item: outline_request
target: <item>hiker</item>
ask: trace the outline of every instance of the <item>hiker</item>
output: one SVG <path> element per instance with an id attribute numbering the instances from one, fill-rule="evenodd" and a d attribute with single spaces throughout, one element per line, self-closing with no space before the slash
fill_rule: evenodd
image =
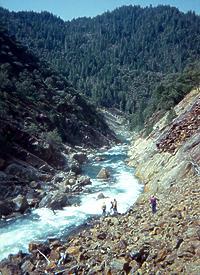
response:
<path id="1" fill-rule="evenodd" d="M 113 213 L 116 214 L 118 213 L 117 208 L 117 201 L 118 200 L 114 199 L 113 204 Z"/>
<path id="2" fill-rule="evenodd" d="M 106 206 L 105 201 L 102 206 L 102 215 L 105 216 L 106 214 Z"/>
<path id="3" fill-rule="evenodd" d="M 111 201 L 110 213 L 113 214 L 111 213 L 115 211 L 113 209 L 114 207 L 114 203 L 115 202 Z"/>
<path id="4" fill-rule="evenodd" d="M 157 210 L 156 208 L 157 204 L 158 197 L 157 199 L 153 194 L 150 198 L 150 203 L 152 207 L 152 213 L 155 214 Z"/>

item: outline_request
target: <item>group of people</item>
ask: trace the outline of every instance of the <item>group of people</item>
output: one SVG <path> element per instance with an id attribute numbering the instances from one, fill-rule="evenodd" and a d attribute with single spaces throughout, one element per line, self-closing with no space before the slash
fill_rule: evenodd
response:
<path id="1" fill-rule="evenodd" d="M 117 200 L 115 199 L 112 201 L 111 202 L 110 211 L 108 212 L 106 211 L 107 207 L 106 208 L 106 203 L 104 202 L 102 206 L 102 215 L 104 216 L 108 214 L 116 215 L 118 213 L 117 208 Z"/>
<path id="2" fill-rule="evenodd" d="M 105 202 L 103 202 L 102 209 L 102 215 L 105 216 L 108 214 L 114 215 L 118 214 L 117 207 L 117 200 L 115 199 L 112 201 L 111 202 L 110 210 L 111 211 L 107 212 L 107 207 Z M 149 202 L 150 202 L 152 210 L 152 213 L 155 214 L 157 210 L 157 201 L 160 199 L 156 198 L 153 194 L 150 198 Z"/>

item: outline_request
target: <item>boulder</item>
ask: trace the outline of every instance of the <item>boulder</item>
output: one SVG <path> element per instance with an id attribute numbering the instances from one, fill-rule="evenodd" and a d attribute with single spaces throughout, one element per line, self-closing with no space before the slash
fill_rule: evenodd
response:
<path id="1" fill-rule="evenodd" d="M 126 265 L 126 261 L 125 263 L 124 259 L 113 259 L 109 264 L 111 271 L 111 273 L 116 274 L 121 274 L 122 271 L 125 271 L 124 268 Z M 129 270 L 130 272 L 131 267 Z M 126 269 L 127 271 L 127 266 Z M 126 274 L 128 274 L 127 272 Z"/>
<path id="2" fill-rule="evenodd" d="M 78 178 L 76 182 L 76 184 L 79 184 L 81 186 L 91 185 L 92 183 L 89 177 L 85 176 L 82 176 Z"/>
<path id="3" fill-rule="evenodd" d="M 76 178 L 72 177 L 74 178 L 70 178 L 68 181 L 69 185 L 72 186 L 76 184 Z"/>
<path id="4" fill-rule="evenodd" d="M 58 251 L 52 249 L 49 257 L 50 257 L 51 260 L 58 261 L 60 259 L 60 255 L 59 251 Z"/>
<path id="5" fill-rule="evenodd" d="M 28 274 L 33 271 L 34 267 L 34 265 L 30 262 L 32 261 L 28 260 L 26 261 L 22 264 L 21 269 L 23 272 L 23 274 L 27 274 L 28 272 Z"/>
<path id="6" fill-rule="evenodd" d="M 193 257 L 194 253 L 195 255 L 195 250 L 190 241 L 186 241 L 182 242 L 179 248 L 177 253 L 178 257 Z"/>
<path id="7" fill-rule="evenodd" d="M 48 194 L 40 201 L 39 206 L 40 207 L 45 207 L 50 208 L 54 210 L 58 209 L 62 209 L 64 206 L 71 205 L 69 202 L 68 197 L 65 193 L 61 193 L 57 191 L 55 191 Z"/>
<path id="8" fill-rule="evenodd" d="M 66 251 L 68 254 L 76 255 L 79 254 L 80 250 L 80 246 L 71 246 L 67 248 Z"/>
<path id="9" fill-rule="evenodd" d="M 99 200 L 100 199 L 104 199 L 105 197 L 106 196 L 102 193 L 100 193 L 99 195 L 98 193 L 97 199 Z"/>
<path id="10" fill-rule="evenodd" d="M 99 173 L 98 172 L 97 178 L 102 179 L 108 179 L 110 177 L 110 173 L 109 172 L 106 168 L 102 168 Z"/>
<path id="11" fill-rule="evenodd" d="M 87 159 L 87 155 L 84 153 L 80 153 L 82 152 L 73 154 L 72 158 L 76 160 L 79 164 L 83 164 Z"/>
<path id="12" fill-rule="evenodd" d="M 29 205 L 27 200 L 26 197 L 22 196 L 23 195 L 18 195 L 17 197 L 12 200 L 12 201 L 14 204 L 14 211 L 18 212 L 23 213 L 29 208 Z"/>

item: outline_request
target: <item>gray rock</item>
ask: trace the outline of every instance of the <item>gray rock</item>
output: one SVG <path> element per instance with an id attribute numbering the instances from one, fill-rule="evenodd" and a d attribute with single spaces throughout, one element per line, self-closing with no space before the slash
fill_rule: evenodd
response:
<path id="1" fill-rule="evenodd" d="M 22 264 L 21 268 L 24 274 L 25 273 L 26 274 L 27 273 L 31 273 L 29 272 L 33 271 L 34 267 L 34 265 L 28 260 L 26 261 Z"/>
<path id="2" fill-rule="evenodd" d="M 57 209 L 61 209 L 65 206 L 71 205 L 71 201 L 70 203 L 68 195 L 64 193 L 60 193 L 59 191 L 56 191 L 48 194 L 40 201 L 39 206 L 40 207 L 47 207 L 55 210 Z"/>
<path id="3" fill-rule="evenodd" d="M 79 184 L 80 186 L 84 186 L 92 184 L 92 183 L 89 177 L 86 176 L 82 176 L 78 178 L 76 182 L 76 184 Z"/>
<path id="4" fill-rule="evenodd" d="M 109 265 L 111 269 L 111 274 L 113 271 L 114 275 L 116 271 L 116 274 L 119 274 L 121 270 L 122 272 L 124 269 L 125 261 L 123 260 L 117 259 L 115 259 L 111 261 Z"/>
<path id="5" fill-rule="evenodd" d="M 194 253 L 195 255 L 195 250 L 193 246 L 192 246 L 190 242 L 182 242 L 178 250 L 177 255 L 179 257 L 193 257 Z"/>
<path id="6" fill-rule="evenodd" d="M 99 200 L 100 199 L 104 199 L 105 197 L 106 196 L 102 193 L 100 193 L 99 195 L 98 193 L 97 199 Z"/>
<path id="7" fill-rule="evenodd" d="M 12 200 L 14 204 L 14 210 L 17 212 L 24 213 L 29 207 L 28 201 L 27 201 L 26 197 L 22 196 L 23 195 L 18 195 L 17 197 Z"/>
<path id="8" fill-rule="evenodd" d="M 110 177 L 110 173 L 109 172 L 106 168 L 102 168 L 99 173 L 98 172 L 97 178 L 102 179 L 108 179 Z"/>

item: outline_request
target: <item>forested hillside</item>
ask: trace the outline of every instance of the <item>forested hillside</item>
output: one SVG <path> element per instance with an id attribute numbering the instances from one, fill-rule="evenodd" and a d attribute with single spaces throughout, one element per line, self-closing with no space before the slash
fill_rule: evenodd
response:
<path id="1" fill-rule="evenodd" d="M 105 123 L 100 115 L 96 112 L 95 107 L 85 101 L 85 99 L 67 82 L 65 78 L 54 71 L 45 63 L 41 63 L 38 59 L 27 51 L 21 44 L 10 38 L 5 30 L 0 29 L 0 57 L 1 61 L 0 72 L 0 136 L 1 154 L 5 151 L 6 155 L 13 154 L 14 150 L 20 151 L 27 150 L 46 160 L 44 152 L 50 147 L 58 149 L 62 142 L 70 146 L 78 145 L 88 147 L 94 147 L 109 144 L 109 140 L 113 140 L 114 136 Z"/>
<path id="2" fill-rule="evenodd" d="M 10 12 L 4 9 L 0 9 L 1 20 L 8 30 L 31 49 L 39 56 L 47 60 L 66 75 L 76 88 L 82 91 L 98 105 L 102 105 L 107 107 L 114 106 L 130 114 L 133 127 L 141 127 L 154 112 L 169 109 L 181 100 L 188 91 L 199 83 L 199 69 L 198 60 L 200 56 L 200 17 L 191 12 L 184 14 L 177 9 L 167 6 L 163 6 L 144 8 L 137 6 L 125 6 L 93 18 L 82 18 L 66 22 L 46 12 L 39 13 L 29 12 Z"/>

